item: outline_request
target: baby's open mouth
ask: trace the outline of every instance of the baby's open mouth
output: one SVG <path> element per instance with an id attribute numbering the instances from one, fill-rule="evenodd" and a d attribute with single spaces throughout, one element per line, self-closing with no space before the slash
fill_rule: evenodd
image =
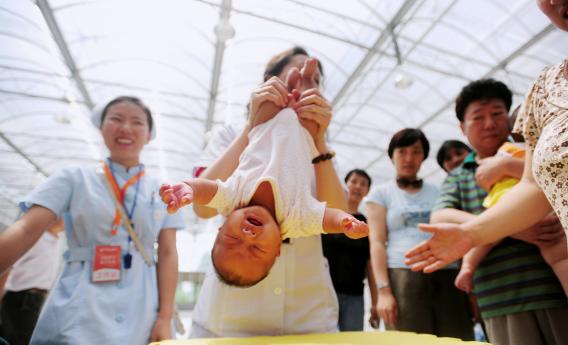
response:
<path id="1" fill-rule="evenodd" d="M 251 217 L 247 217 L 246 220 L 250 223 L 256 226 L 262 226 L 262 222 L 255 218 Z"/>

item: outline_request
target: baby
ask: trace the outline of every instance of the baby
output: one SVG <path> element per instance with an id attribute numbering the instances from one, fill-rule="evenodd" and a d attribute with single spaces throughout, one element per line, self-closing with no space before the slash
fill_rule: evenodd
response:
<path id="1" fill-rule="evenodd" d="M 342 210 L 327 207 L 312 196 L 310 186 L 314 169 L 313 165 L 332 156 L 318 154 L 310 133 L 300 124 L 297 114 L 288 107 L 280 111 L 276 108 L 272 114 L 262 114 L 267 120 L 250 131 L 248 145 L 240 157 L 238 166 L 226 182 L 195 178 L 172 186 L 164 185 L 160 190 L 161 199 L 168 205 L 168 212 L 175 212 L 178 208 L 193 203 L 215 208 L 227 218 L 220 228 L 212 250 L 212 260 L 216 271 L 221 280 L 230 285 L 245 287 L 254 285 L 267 276 L 279 253 L 283 239 L 307 236 L 323 233 L 343 233 L 354 240 L 368 235 L 368 226 Z M 296 69 L 295 73 L 300 73 L 293 95 L 289 95 L 289 106 L 293 107 L 300 91 L 307 88 L 317 68 L 317 62 L 311 58 L 300 72 Z M 265 111 L 261 106 L 258 112 Z"/>

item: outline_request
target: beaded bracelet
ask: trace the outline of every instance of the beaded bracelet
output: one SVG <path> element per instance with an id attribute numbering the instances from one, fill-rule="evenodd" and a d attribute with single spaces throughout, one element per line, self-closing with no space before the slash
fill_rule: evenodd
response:
<path id="1" fill-rule="evenodd" d="M 312 164 L 316 164 L 326 160 L 332 159 L 335 155 L 336 153 L 333 151 L 329 151 L 329 152 L 321 154 L 318 156 L 312 159 Z"/>

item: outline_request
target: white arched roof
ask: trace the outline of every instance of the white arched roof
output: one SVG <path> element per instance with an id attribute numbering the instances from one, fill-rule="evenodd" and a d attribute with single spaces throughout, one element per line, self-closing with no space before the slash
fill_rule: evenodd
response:
<path id="1" fill-rule="evenodd" d="M 216 124 L 243 121 L 247 100 L 252 89 L 260 82 L 265 63 L 273 54 L 298 44 L 322 61 L 325 70 L 324 93 L 334 106 L 334 118 L 329 130 L 330 146 L 337 151 L 336 163 L 341 175 L 355 167 L 367 169 L 376 182 L 393 177 L 393 170 L 385 150 L 391 135 L 402 127 L 422 127 L 433 145 L 430 156 L 420 174 L 439 183 L 444 176 L 433 158 L 441 141 L 454 138 L 463 139 L 453 112 L 454 100 L 460 89 L 469 81 L 485 77 L 494 77 L 507 83 L 515 93 L 514 103 L 518 105 L 541 69 L 568 56 L 567 36 L 553 28 L 532 0 L 503 1 L 493 0 L 446 0 L 430 1 L 360 0 L 356 1 L 254 0 L 0 0 L 0 223 L 10 224 L 17 215 L 16 201 L 58 168 L 71 165 L 94 165 L 105 155 L 99 134 L 88 122 L 89 113 L 95 105 L 122 94 L 139 96 L 149 103 L 157 117 L 158 137 L 146 149 L 144 160 L 149 169 L 163 178 L 173 181 L 188 177 L 205 143 L 209 130 Z M 214 32 L 220 21 L 228 21 L 235 31 L 235 36 L 224 43 Z M 394 82 L 403 76 L 414 81 L 409 88 L 397 88 Z"/>

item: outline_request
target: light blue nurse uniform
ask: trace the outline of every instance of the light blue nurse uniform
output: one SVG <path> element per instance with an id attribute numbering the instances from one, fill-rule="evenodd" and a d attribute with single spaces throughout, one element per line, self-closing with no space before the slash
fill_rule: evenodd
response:
<path id="1" fill-rule="evenodd" d="M 120 245 L 124 254 L 129 246 L 125 228 L 121 225 L 117 235 L 112 236 L 111 231 L 115 210 L 113 203 L 102 178 L 102 169 L 77 167 L 64 169 L 54 174 L 44 183 L 31 192 L 20 205 L 25 210 L 35 204 L 48 208 L 59 216 L 65 216 L 65 232 L 69 249 L 65 254 L 65 265 L 61 276 L 50 293 L 32 336 L 31 344 L 147 344 L 158 312 L 158 291 L 156 267 L 147 265 L 138 251 L 132 245 L 132 268 L 122 269 L 120 281 L 109 283 L 91 283 L 92 255 L 95 245 Z M 135 230 L 148 253 L 154 258 L 154 245 L 161 229 L 168 228 L 183 229 L 182 214 L 169 215 L 158 194 L 159 183 L 144 175 L 140 181 L 139 192 L 133 218 Z M 128 169 L 116 163 L 112 164 L 118 184 L 121 188 L 128 179 L 140 171 L 141 165 Z M 124 200 L 126 208 L 130 210 L 134 201 L 136 187 L 132 186 L 126 191 Z"/>

